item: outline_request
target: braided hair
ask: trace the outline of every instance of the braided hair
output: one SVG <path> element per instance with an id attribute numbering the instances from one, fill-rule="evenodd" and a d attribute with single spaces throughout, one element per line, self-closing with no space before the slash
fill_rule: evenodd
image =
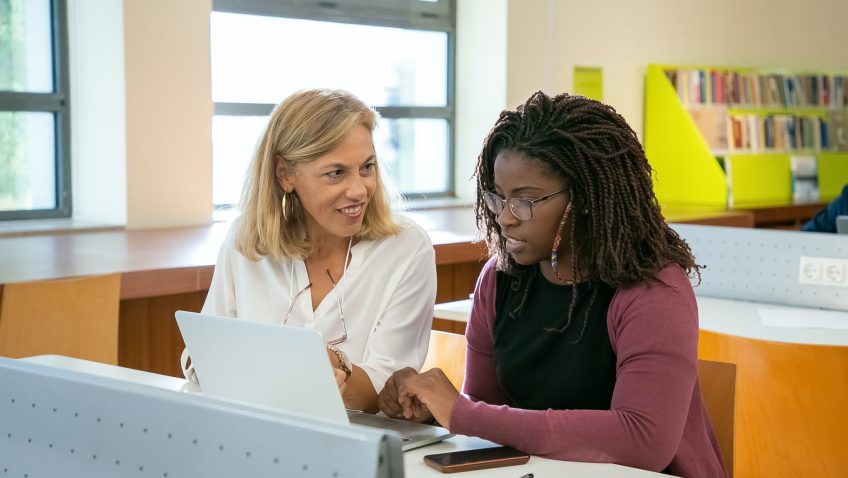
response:
<path id="1" fill-rule="evenodd" d="M 563 94 L 551 97 L 538 90 L 522 105 L 511 111 L 504 111 L 486 138 L 476 167 L 477 197 L 475 210 L 478 229 L 482 231 L 490 252 L 497 256 L 497 268 L 514 277 L 512 288 L 516 291 L 523 287 L 523 296 L 509 317 L 519 317 L 539 269 L 535 265 L 521 266 L 506 252 L 506 240 L 495 215 L 486 208 L 481 192 L 494 190 L 494 165 L 496 156 L 503 151 L 521 153 L 565 180 L 571 207 L 571 220 L 562 222 L 559 234 L 570 241 L 572 256 L 572 277 L 588 282 L 591 296 L 578 341 L 586 327 L 599 281 L 619 289 L 656 279 L 656 274 L 667 265 L 677 264 L 690 275 L 697 274 L 700 282 L 700 266 L 696 264 L 689 245 L 665 222 L 653 189 L 651 168 L 635 132 L 612 107 L 586 97 Z M 576 286 L 564 326 L 553 330 L 562 332 L 570 325 L 577 300 Z"/>

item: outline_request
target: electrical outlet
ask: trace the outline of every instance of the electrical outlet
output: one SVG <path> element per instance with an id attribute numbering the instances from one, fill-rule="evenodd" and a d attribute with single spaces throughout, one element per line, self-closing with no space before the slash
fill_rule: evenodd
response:
<path id="1" fill-rule="evenodd" d="M 799 282 L 802 284 L 848 287 L 848 260 L 831 258 L 803 256 L 800 258 L 799 273 Z"/>
<path id="2" fill-rule="evenodd" d="M 846 265 L 842 263 L 843 261 L 836 262 L 834 261 L 825 261 L 823 267 L 823 275 L 825 283 L 835 284 L 833 285 L 845 283 L 845 271 Z"/>
<path id="3" fill-rule="evenodd" d="M 804 284 L 818 284 L 822 279 L 822 264 L 819 258 L 803 256 L 800 259 L 799 283 Z"/>

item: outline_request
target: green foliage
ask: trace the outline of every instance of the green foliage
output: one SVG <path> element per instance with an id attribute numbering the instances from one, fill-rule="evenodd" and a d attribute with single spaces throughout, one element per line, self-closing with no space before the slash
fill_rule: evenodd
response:
<path id="1" fill-rule="evenodd" d="M 0 112 L 0 210 L 9 210 L 26 209 L 30 207 L 29 193 L 29 166 L 27 159 L 25 136 L 25 113 Z M 0 0 L 0 90 L 20 91 L 24 88 L 26 77 L 25 63 L 26 59 L 24 24 L 26 0 Z"/>

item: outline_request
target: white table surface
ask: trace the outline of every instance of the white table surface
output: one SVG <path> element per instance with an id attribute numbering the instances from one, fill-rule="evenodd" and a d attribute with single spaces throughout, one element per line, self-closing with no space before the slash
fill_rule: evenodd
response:
<path id="1" fill-rule="evenodd" d="M 583 477 L 604 478 L 668 476 L 642 470 L 617 465 L 571 462 L 532 457 L 527 464 L 522 465 L 466 472 L 454 476 L 473 478 L 519 478 L 531 472 L 535 478 L 572 477 Z M 43 355 L 21 359 L 28 362 L 57 367 L 94 375 L 146 385 L 153 387 L 189 393 L 200 393 L 195 385 L 183 379 L 56 355 Z M 410 478 L 441 477 L 446 476 L 424 464 L 423 459 L 425 455 L 445 452 L 494 446 L 493 443 L 474 437 L 456 436 L 443 442 L 419 448 L 404 453 L 405 477 Z"/>
<path id="2" fill-rule="evenodd" d="M 810 308 L 767 303 L 697 296 L 700 326 L 702 330 L 741 337 L 787 343 L 838 346 L 848 346 L 848 328 L 826 327 L 821 324 L 831 321 L 838 321 L 840 326 L 848 325 L 848 312 L 840 311 L 825 311 Z M 471 299 L 435 305 L 434 317 L 461 322 L 467 322 L 471 306 Z M 763 324 L 762 317 L 777 309 L 783 315 L 794 315 L 796 318 L 794 326 L 772 326 Z"/>

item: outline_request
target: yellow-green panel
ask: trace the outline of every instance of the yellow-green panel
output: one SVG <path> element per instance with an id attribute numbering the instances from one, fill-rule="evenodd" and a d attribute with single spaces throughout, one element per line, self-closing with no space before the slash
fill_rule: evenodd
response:
<path id="1" fill-rule="evenodd" d="M 573 90 L 574 94 L 583 96 L 603 102 L 603 71 L 601 67 L 593 67 L 575 66 L 573 74 Z"/>
<path id="2" fill-rule="evenodd" d="M 664 205 L 694 205 L 727 207 L 726 179 L 724 173 L 690 115 L 683 107 L 674 88 L 666 76 L 663 68 L 657 65 L 650 65 L 646 77 L 645 104 L 644 146 L 649 162 L 655 171 L 654 188 L 660 203 Z"/>
<path id="3" fill-rule="evenodd" d="M 818 155 L 818 177 L 820 198 L 825 201 L 830 201 L 834 199 L 838 196 L 845 185 L 848 184 L 848 152 L 823 152 Z"/>
<path id="4" fill-rule="evenodd" d="M 730 193 L 732 197 L 732 205 L 736 208 L 747 206 L 786 203 L 792 203 L 792 180 L 789 155 L 779 154 L 759 154 L 755 155 L 736 155 L 728 156 L 725 160 L 725 165 L 729 175 Z"/>

